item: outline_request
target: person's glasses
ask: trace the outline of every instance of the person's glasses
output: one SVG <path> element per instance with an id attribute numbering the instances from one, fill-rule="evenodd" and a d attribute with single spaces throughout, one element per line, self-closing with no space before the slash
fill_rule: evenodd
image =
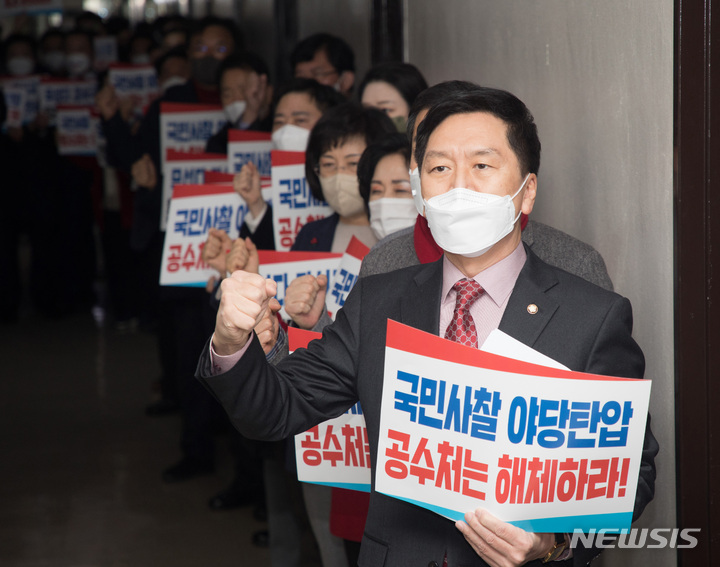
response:
<path id="1" fill-rule="evenodd" d="M 356 175 L 358 162 L 356 161 L 352 161 L 340 166 L 335 162 L 322 162 L 316 166 L 315 170 L 318 175 L 322 177 L 328 177 L 336 174 L 339 172 L 343 172 L 352 175 Z"/>

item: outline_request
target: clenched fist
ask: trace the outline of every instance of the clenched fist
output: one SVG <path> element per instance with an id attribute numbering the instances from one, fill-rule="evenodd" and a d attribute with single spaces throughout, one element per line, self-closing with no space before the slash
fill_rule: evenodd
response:
<path id="1" fill-rule="evenodd" d="M 213 228 L 209 228 L 208 237 L 203 247 L 202 254 L 203 261 L 211 267 L 219 272 L 224 276 L 226 269 L 226 259 L 233 244 L 232 240 L 224 230 Z"/>
<path id="2" fill-rule="evenodd" d="M 248 237 L 245 239 L 239 238 L 234 241 L 231 249 L 226 259 L 226 264 L 225 268 L 227 272 L 232 273 L 239 270 L 242 270 L 247 272 L 258 273 L 259 269 L 259 259 L 257 249 L 251 239 Z"/>
<path id="3" fill-rule="evenodd" d="M 295 279 L 287 288 L 285 296 L 285 309 L 288 314 L 300 328 L 309 330 L 313 328 L 320 318 L 325 305 L 327 283 L 327 276 L 321 275 L 316 277 L 312 275 L 306 275 Z"/>
<path id="4" fill-rule="evenodd" d="M 234 190 L 243 198 L 247 204 L 250 211 L 255 218 L 261 213 L 265 205 L 262 197 L 260 172 L 252 161 L 244 164 L 239 173 L 235 174 L 233 181 Z"/>
<path id="5" fill-rule="evenodd" d="M 150 189 L 154 189 L 157 183 L 157 172 L 154 164 L 148 153 L 144 155 L 132 165 L 131 174 L 133 179 L 138 186 Z"/>
<path id="6" fill-rule="evenodd" d="M 213 339 L 213 347 L 216 353 L 223 356 L 234 354 L 245 346 L 253 330 L 260 324 L 269 308 L 269 304 L 277 292 L 277 285 L 275 281 L 265 279 L 260 275 L 241 271 L 237 271 L 223 281 L 221 285 L 222 294 L 219 308 L 217 314 L 215 331 Z"/>
<path id="7" fill-rule="evenodd" d="M 280 303 L 273 297 L 269 303 L 265 315 L 254 330 L 266 355 L 272 350 L 277 341 L 279 330 L 279 321 L 276 314 L 281 308 Z"/>

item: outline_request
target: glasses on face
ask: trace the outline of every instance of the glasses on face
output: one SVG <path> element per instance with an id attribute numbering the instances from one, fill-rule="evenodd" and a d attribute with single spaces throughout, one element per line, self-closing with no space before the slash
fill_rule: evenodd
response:
<path id="1" fill-rule="evenodd" d="M 197 43 L 193 48 L 194 55 L 195 54 L 204 56 L 208 55 L 215 56 L 226 56 L 229 52 L 229 47 L 225 45 L 221 44 L 210 46 L 206 44 L 202 43 Z"/>
<path id="2" fill-rule="evenodd" d="M 357 160 L 348 161 L 339 166 L 337 162 L 328 160 L 329 161 L 321 161 L 315 168 L 316 173 L 321 177 L 328 177 L 341 172 L 352 175 L 356 175 L 358 162 Z"/>

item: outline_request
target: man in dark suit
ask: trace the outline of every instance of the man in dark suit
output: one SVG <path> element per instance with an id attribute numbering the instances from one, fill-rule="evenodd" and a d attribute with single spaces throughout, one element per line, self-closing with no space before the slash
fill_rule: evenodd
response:
<path id="1" fill-rule="evenodd" d="M 444 257 L 436 262 L 360 279 L 333 324 L 326 328 L 322 338 L 273 367 L 268 365 L 253 329 L 262 318 L 275 291 L 275 284 L 256 275 L 237 272 L 225 281 L 214 334 L 200 361 L 197 375 L 223 404 L 237 427 L 248 435 L 271 439 L 286 437 L 339 414 L 359 399 L 363 407 L 371 446 L 371 462 L 377 462 L 386 323 L 388 318 L 448 338 L 455 333 L 479 346 L 495 327 L 576 371 L 641 379 L 645 359 L 631 335 L 632 317 L 628 300 L 545 263 L 521 242 L 519 215 L 533 211 L 541 146 L 532 116 L 523 103 L 509 93 L 480 87 L 476 92 L 459 95 L 432 108 L 419 128 L 415 155 L 420 170 L 425 213 L 434 238 L 444 251 Z M 531 533 L 503 522 L 481 509 L 466 514 L 466 521 L 454 524 L 428 511 L 373 491 L 359 561 L 359 565 L 516 565 L 563 560 L 572 565 L 586 565 L 600 550 L 591 548 L 565 549 L 566 535 Z M 647 425 L 633 519 L 637 518 L 653 496 L 655 475 L 654 458 L 659 447 Z"/>

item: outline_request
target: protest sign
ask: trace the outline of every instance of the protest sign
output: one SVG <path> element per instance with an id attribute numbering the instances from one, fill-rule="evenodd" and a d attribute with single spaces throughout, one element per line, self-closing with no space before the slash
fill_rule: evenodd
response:
<path id="1" fill-rule="evenodd" d="M 110 35 L 105 36 L 97 36 L 93 38 L 94 53 L 93 54 L 93 66 L 96 71 L 100 72 L 106 70 L 112 64 L 118 61 L 118 50 L 117 37 Z"/>
<path id="2" fill-rule="evenodd" d="M 93 109 L 88 107 L 59 106 L 56 110 L 57 135 L 58 153 L 62 155 L 88 156 L 96 155 L 98 144 L 99 118 L 94 114 Z"/>
<path id="3" fill-rule="evenodd" d="M 299 481 L 361 491 L 369 493 L 371 484 L 370 451 L 366 425 L 360 404 L 357 403 L 341 416 L 326 421 L 295 437 L 296 458 Z M 293 352 L 299 348 L 306 348 L 310 340 L 322 337 L 321 333 L 290 327 L 288 331 L 289 352 Z"/>
<path id="4" fill-rule="evenodd" d="M 5 126 L 9 128 L 21 128 L 24 122 L 25 112 L 27 101 L 27 92 L 25 89 L 16 87 L 4 87 L 3 91 L 7 112 L 5 120 Z"/>
<path id="5" fill-rule="evenodd" d="M 160 230 L 165 231 L 170 201 L 173 193 L 173 187 L 180 184 L 189 185 L 200 185 L 205 183 L 205 172 L 211 170 L 225 173 L 227 169 L 227 157 L 223 154 L 186 152 L 169 149 L 166 154 L 163 166 L 163 192 Z"/>
<path id="6" fill-rule="evenodd" d="M 230 129 L 228 132 L 228 171 L 231 173 L 236 173 L 240 171 L 245 163 L 252 162 L 257 168 L 261 177 L 270 178 L 271 161 L 270 154 L 272 147 L 271 134 L 266 132 L 261 132 L 245 130 Z"/>
<path id="7" fill-rule="evenodd" d="M 47 115 L 51 125 L 56 125 L 56 114 L 58 106 L 93 107 L 97 87 L 95 80 L 47 78 L 43 77 L 38 88 L 38 95 L 39 109 Z"/>
<path id="8" fill-rule="evenodd" d="M 161 102 L 160 130 L 161 146 L 161 157 L 164 161 L 168 149 L 190 152 L 204 152 L 207 140 L 224 126 L 226 118 L 222 108 L 218 105 Z"/>
<path id="9" fill-rule="evenodd" d="M 306 224 L 333 214 L 332 210 L 326 203 L 315 198 L 306 182 L 305 171 L 305 152 L 290 152 L 273 150 L 271 155 L 272 163 L 272 188 L 273 222 L 274 237 L 277 250 L 290 250 L 300 229 Z"/>
<path id="10" fill-rule="evenodd" d="M 323 274 L 331 281 L 343 254 L 322 252 L 287 252 L 259 250 L 260 274 L 266 278 L 273 279 L 277 284 L 277 291 L 276 298 L 284 308 L 279 312 L 284 319 L 289 319 L 284 309 L 285 292 L 289 284 L 298 277 L 310 274 L 316 276 Z"/>
<path id="11" fill-rule="evenodd" d="M 418 505 L 454 520 L 462 519 L 465 513 L 481 506 L 497 517 L 529 531 L 570 533 L 577 529 L 622 529 L 630 527 L 641 458 L 651 383 L 647 381 L 598 376 L 534 365 L 476 350 L 388 320 L 387 340 L 375 490 Z"/>
<path id="12" fill-rule="evenodd" d="M 119 98 L 131 100 L 135 109 L 141 111 L 151 103 L 160 93 L 155 68 L 151 65 L 135 65 L 114 63 L 109 67 L 108 78 L 109 82 L 114 88 L 116 93 Z"/>
<path id="13" fill-rule="evenodd" d="M 327 292 L 326 301 L 327 311 L 334 321 L 338 310 L 343 306 L 346 298 L 357 280 L 359 276 L 361 264 L 363 259 L 370 249 L 354 236 L 351 239 L 338 267 L 335 277 L 330 284 Z"/>
<path id="14" fill-rule="evenodd" d="M 167 285 L 191 287 L 204 287 L 211 276 L 218 276 L 218 272 L 210 267 L 202 261 L 202 250 L 210 228 L 216 228 L 226 231 L 231 239 L 237 239 L 246 209 L 245 203 L 233 189 L 231 185 L 175 185 L 170 205 L 161 266 L 160 285 Z"/>
<path id="15" fill-rule="evenodd" d="M 40 75 L 31 75 L 22 77 L 6 76 L 0 77 L 0 85 L 6 94 L 6 104 L 13 102 L 17 103 L 18 99 L 14 98 L 8 103 L 8 93 L 18 91 L 22 91 L 25 95 L 19 95 L 24 97 L 24 106 L 21 112 L 23 124 L 31 123 L 36 117 L 39 105 L 39 88 L 41 77 Z"/>

